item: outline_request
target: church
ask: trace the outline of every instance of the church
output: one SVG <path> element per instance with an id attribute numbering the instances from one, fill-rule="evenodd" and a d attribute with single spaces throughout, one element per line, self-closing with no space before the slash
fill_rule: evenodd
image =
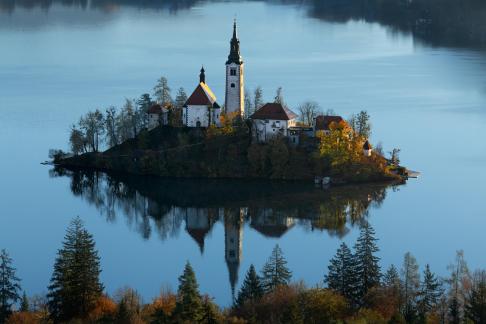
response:
<path id="1" fill-rule="evenodd" d="M 220 117 L 223 112 L 221 106 L 217 103 L 217 99 L 213 92 L 206 81 L 204 67 L 200 70 L 199 83 L 184 105 L 182 115 L 182 122 L 185 127 L 199 127 L 220 126 Z M 244 64 L 240 52 L 240 42 L 238 38 L 236 20 L 233 26 L 233 35 L 230 44 L 230 51 L 226 65 L 226 79 L 225 96 L 224 113 L 233 117 L 238 116 L 245 117 L 244 96 Z"/>

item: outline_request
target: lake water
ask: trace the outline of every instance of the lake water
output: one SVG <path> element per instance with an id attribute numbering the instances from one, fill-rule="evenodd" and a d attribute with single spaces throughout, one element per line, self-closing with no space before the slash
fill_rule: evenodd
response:
<path id="1" fill-rule="evenodd" d="M 126 285 L 137 288 L 148 302 L 165 285 L 177 289 L 177 279 L 187 259 L 194 265 L 202 291 L 214 296 L 220 305 L 230 304 L 232 282 L 237 289 L 251 262 L 260 269 L 277 242 L 282 247 L 295 279 L 314 285 L 322 281 L 329 260 L 342 240 L 353 246 L 360 221 L 368 220 L 378 233 L 382 267 L 401 263 L 404 252 L 411 251 L 422 266 L 430 262 L 432 269 L 443 276 L 457 249 L 463 249 L 471 268 L 485 267 L 486 187 L 486 54 L 468 50 L 433 48 L 415 42 L 411 37 L 392 33 L 379 25 L 356 22 L 340 24 L 308 18 L 305 7 L 264 4 L 260 2 L 186 3 L 178 8 L 143 8 L 129 5 L 62 5 L 54 3 L 49 7 L 10 7 L 0 1 L 0 248 L 6 248 L 14 259 L 23 287 L 29 295 L 46 291 L 55 255 L 70 219 L 79 214 L 95 238 L 102 260 L 102 279 L 109 294 Z M 282 86 L 290 108 L 306 100 L 315 100 L 325 109 L 331 108 L 345 117 L 365 108 L 372 116 L 374 143 L 382 141 L 386 151 L 399 146 L 403 164 L 422 173 L 422 177 L 395 188 L 370 187 L 342 188 L 329 192 L 316 191 L 308 186 L 233 182 L 180 181 L 99 175 L 59 174 L 38 163 L 47 159 L 48 148 L 67 148 L 68 127 L 88 110 L 122 104 L 125 97 L 133 98 L 150 91 L 158 77 L 165 75 L 175 91 L 180 85 L 190 92 L 196 85 L 201 64 L 205 65 L 208 83 L 223 102 L 224 64 L 228 54 L 232 20 L 237 15 L 242 52 L 246 65 L 246 86 L 251 90 L 261 84 L 267 101 L 272 99 L 276 88 Z"/>

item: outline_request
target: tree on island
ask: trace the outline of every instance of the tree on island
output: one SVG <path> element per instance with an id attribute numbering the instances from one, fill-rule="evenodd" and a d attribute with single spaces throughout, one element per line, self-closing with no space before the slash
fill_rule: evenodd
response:
<path id="1" fill-rule="evenodd" d="M 325 277 L 325 281 L 329 288 L 340 294 L 348 300 L 349 302 L 354 303 L 356 298 L 356 268 L 354 256 L 344 241 L 340 246 L 335 256 L 330 261 L 328 268 L 328 273 Z"/>
<path id="2" fill-rule="evenodd" d="M 21 299 L 20 292 L 21 289 L 20 284 L 20 279 L 16 275 L 16 269 L 12 266 L 13 261 L 5 249 L 2 249 L 0 253 L 0 323 L 3 323 L 6 319 L 12 312 L 12 306 Z"/>
<path id="3" fill-rule="evenodd" d="M 176 304 L 175 315 L 178 322 L 198 322 L 203 316 L 203 307 L 202 309 L 203 302 L 199 290 L 199 288 L 194 271 L 189 262 L 187 262 L 185 266 L 183 274 L 179 278 L 179 282 L 178 295 Z"/>
<path id="4" fill-rule="evenodd" d="M 316 102 L 311 101 L 307 101 L 300 105 L 298 109 L 300 115 L 300 119 L 303 124 L 307 126 L 311 126 L 312 125 L 314 120 L 317 115 L 321 113 L 321 109 L 318 103 Z"/>
<path id="5" fill-rule="evenodd" d="M 162 76 L 157 82 L 153 90 L 157 102 L 163 106 L 168 104 L 172 104 L 171 89 L 168 84 L 168 80 L 164 77 Z"/>
<path id="6" fill-rule="evenodd" d="M 263 286 L 260 278 L 256 272 L 255 268 L 252 263 L 246 275 L 245 279 L 239 292 L 237 297 L 236 304 L 241 307 L 247 302 L 255 302 L 263 296 L 264 292 Z"/>
<path id="7" fill-rule="evenodd" d="M 473 273 L 472 284 L 469 294 L 467 298 L 467 302 L 465 312 L 468 319 L 474 323 L 486 323 L 486 270 L 480 270 Z"/>
<path id="8" fill-rule="evenodd" d="M 270 257 L 264 266 L 262 270 L 262 284 L 263 288 L 266 293 L 274 291 L 278 286 L 287 286 L 290 282 L 292 276 L 292 272 L 287 268 L 287 262 L 283 255 L 283 253 L 278 244 L 274 248 Z"/>
<path id="9" fill-rule="evenodd" d="M 263 95 L 263 91 L 260 85 L 255 89 L 254 93 L 254 97 L 253 101 L 254 111 L 256 111 L 261 108 L 264 104 Z"/>
<path id="10" fill-rule="evenodd" d="M 371 135 L 371 130 L 370 117 L 366 110 L 365 112 L 364 110 L 360 111 L 357 115 L 353 114 L 350 118 L 348 122 L 351 127 L 356 134 L 361 137 L 365 139 L 368 139 Z"/>
<path id="11" fill-rule="evenodd" d="M 361 226 L 360 234 L 355 245 L 355 256 L 357 288 L 356 292 L 357 294 L 357 300 L 362 302 L 370 289 L 379 286 L 381 275 L 379 263 L 380 258 L 375 255 L 379 250 L 378 246 L 376 245 L 377 239 L 374 237 L 375 233 L 374 229 L 367 223 Z"/>
<path id="12" fill-rule="evenodd" d="M 102 295 L 103 287 L 99 279 L 100 271 L 100 259 L 95 248 L 95 243 L 92 236 L 84 227 L 83 223 L 79 217 L 76 217 L 70 224 L 66 232 L 62 248 L 58 251 L 50 284 L 48 288 L 48 306 L 53 320 L 57 322 L 62 321 L 67 321 L 77 318 L 82 319 L 86 317 L 95 306 L 97 301 Z"/>

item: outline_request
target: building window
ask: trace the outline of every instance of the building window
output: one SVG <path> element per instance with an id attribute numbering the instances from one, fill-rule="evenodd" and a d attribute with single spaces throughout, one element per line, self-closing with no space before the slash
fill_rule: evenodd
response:
<path id="1" fill-rule="evenodd" d="M 231 88 L 235 88 L 235 83 L 231 83 Z"/>
<path id="2" fill-rule="evenodd" d="M 266 122 L 268 125 L 269 121 L 270 120 L 265 120 L 265 124 Z"/>
<path id="3" fill-rule="evenodd" d="M 236 72 L 237 72 L 235 68 L 231 68 L 230 71 L 230 75 L 232 76 L 236 76 Z"/>

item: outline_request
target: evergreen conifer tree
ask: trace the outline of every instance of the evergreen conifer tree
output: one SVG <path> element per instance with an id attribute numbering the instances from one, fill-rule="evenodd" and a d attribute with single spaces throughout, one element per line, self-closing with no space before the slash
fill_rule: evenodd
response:
<path id="1" fill-rule="evenodd" d="M 54 267 L 48 294 L 48 306 L 52 317 L 54 321 L 67 321 L 74 318 L 84 318 L 95 306 L 97 301 L 102 295 L 103 287 L 99 280 L 100 271 L 100 259 L 95 248 L 95 243 L 92 236 L 84 227 L 83 223 L 78 216 L 70 224 L 68 228 L 64 239 L 63 246 L 58 252 Z"/>
<path id="2" fill-rule="evenodd" d="M 356 288 L 357 299 L 362 302 L 364 298 L 370 289 L 379 285 L 381 276 L 380 268 L 379 264 L 380 258 L 375 255 L 379 250 L 378 246 L 376 245 L 377 239 L 374 237 L 375 233 L 373 228 L 367 223 L 362 226 L 355 248 L 355 258 L 356 270 L 357 290 Z"/>
<path id="3" fill-rule="evenodd" d="M 217 324 L 222 322 L 222 317 L 217 305 L 213 302 L 209 296 L 204 296 L 202 299 L 202 313 L 200 321 L 200 323 L 209 324 Z"/>
<path id="4" fill-rule="evenodd" d="M 325 277 L 325 281 L 329 288 L 339 293 L 354 304 L 356 295 L 355 292 L 356 286 L 354 257 L 347 245 L 343 242 L 340 246 L 335 256 L 330 260 L 330 264 L 328 267 L 328 273 Z"/>
<path id="5" fill-rule="evenodd" d="M 421 286 L 419 294 L 418 307 L 420 317 L 422 322 L 424 322 L 427 314 L 429 312 L 436 307 L 438 303 L 443 292 L 441 287 L 441 283 L 435 274 L 431 272 L 429 264 L 427 264 L 423 274 L 424 276 Z"/>
<path id="6" fill-rule="evenodd" d="M 183 273 L 179 278 L 179 283 L 178 294 L 175 313 L 179 322 L 197 322 L 203 317 L 202 299 L 200 294 L 195 274 L 192 267 L 189 262 L 187 262 Z"/>
<path id="7" fill-rule="evenodd" d="M 247 273 L 244 281 L 238 295 L 236 302 L 237 306 L 243 306 L 244 302 L 250 301 L 254 302 L 261 298 L 264 293 L 260 277 L 258 275 L 255 270 L 255 268 L 252 263 Z"/>
<path id="8" fill-rule="evenodd" d="M 262 282 L 263 288 L 266 293 L 273 291 L 277 287 L 281 285 L 288 285 L 292 276 L 291 271 L 287 267 L 287 262 L 284 257 L 283 253 L 278 244 L 277 244 L 273 250 L 270 257 L 264 266 L 262 270 Z"/>
<path id="9" fill-rule="evenodd" d="M 15 275 L 16 270 L 12 264 L 12 260 L 6 250 L 2 249 L 0 253 L 0 323 L 3 323 L 7 317 L 11 314 L 13 304 L 20 300 L 20 279 Z"/>
<path id="10" fill-rule="evenodd" d="M 20 309 L 21 312 L 28 312 L 30 310 L 29 301 L 29 300 L 24 290 L 21 300 Z"/>
<path id="11" fill-rule="evenodd" d="M 184 88 L 180 87 L 182 88 L 179 88 L 175 99 L 175 103 L 174 103 L 176 108 L 183 108 L 184 105 L 188 98 Z"/>
<path id="12" fill-rule="evenodd" d="M 383 285 L 386 287 L 396 287 L 400 288 L 401 284 L 401 282 L 399 274 L 397 268 L 392 264 L 388 269 L 384 275 L 383 278 Z"/>

